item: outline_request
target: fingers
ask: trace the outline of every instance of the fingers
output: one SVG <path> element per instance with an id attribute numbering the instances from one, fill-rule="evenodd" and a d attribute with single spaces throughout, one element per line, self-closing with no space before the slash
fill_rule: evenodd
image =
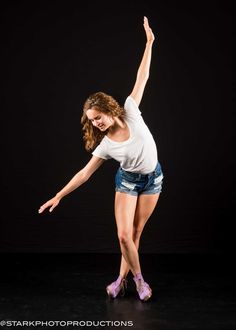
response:
<path id="1" fill-rule="evenodd" d="M 145 27 L 149 27 L 149 23 L 147 18 L 148 17 L 144 16 L 144 25 Z"/>
<path id="2" fill-rule="evenodd" d="M 52 204 L 48 202 L 44 204 L 39 208 L 38 213 L 42 213 L 45 209 L 51 205 Z M 51 212 L 52 211 L 54 207 L 51 207 L 49 211 Z"/>
<path id="3" fill-rule="evenodd" d="M 59 199 L 54 197 L 54 198 L 51 199 L 44 204 L 39 208 L 38 213 L 40 213 L 44 212 L 45 209 L 49 207 L 50 207 L 49 212 L 52 212 L 55 207 L 59 204 Z"/>
<path id="4" fill-rule="evenodd" d="M 47 207 L 45 203 L 44 205 L 43 205 L 39 208 L 38 213 L 42 213 L 45 209 Z"/>
<path id="5" fill-rule="evenodd" d="M 146 33 L 147 39 L 149 41 L 154 41 L 155 38 L 152 30 L 149 25 L 149 24 L 148 20 L 146 16 L 144 16 L 144 21 L 143 25 Z"/>
<path id="6" fill-rule="evenodd" d="M 144 21 L 143 26 L 144 24 L 144 28 L 148 34 L 148 32 L 152 32 L 152 31 L 149 25 L 148 20 L 146 16 L 144 16 Z"/>
<path id="7" fill-rule="evenodd" d="M 55 205 L 53 206 L 49 209 L 49 212 L 52 212 L 55 207 Z"/>

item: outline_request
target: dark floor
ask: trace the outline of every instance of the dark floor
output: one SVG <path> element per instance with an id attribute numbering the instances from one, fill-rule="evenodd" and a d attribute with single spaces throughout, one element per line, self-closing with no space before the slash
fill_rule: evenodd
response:
<path id="1" fill-rule="evenodd" d="M 46 329 L 59 328 L 72 329 L 87 328 L 131 329 L 153 330 L 209 329 L 236 330 L 236 310 L 235 287 L 235 271 L 233 267 L 234 258 L 212 255 L 140 255 L 145 280 L 150 284 L 153 290 L 153 297 L 147 302 L 143 303 L 139 300 L 131 275 L 128 279 L 128 291 L 125 297 L 112 300 L 106 297 L 105 286 L 116 278 L 118 274 L 120 255 L 106 254 L 1 254 L 1 260 L 2 266 L 0 292 L 0 324 L 3 329 L 16 328 L 16 323 L 8 321 L 22 321 L 17 324 L 20 328 L 24 321 L 51 321 L 47 326 L 33 323 L 29 326 L 22 327 L 28 329 Z M 52 321 L 60 321 L 64 321 L 57 326 Z M 4 321 L 8 322 L 6 327 Z"/>

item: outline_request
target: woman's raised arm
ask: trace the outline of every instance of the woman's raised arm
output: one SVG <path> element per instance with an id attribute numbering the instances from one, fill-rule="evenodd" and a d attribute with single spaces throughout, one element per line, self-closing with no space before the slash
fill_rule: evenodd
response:
<path id="1" fill-rule="evenodd" d="M 150 28 L 147 17 L 144 16 L 144 23 L 143 23 L 146 35 L 146 45 L 142 59 L 138 70 L 135 84 L 131 94 L 132 97 L 135 101 L 138 106 L 140 104 L 147 81 L 149 77 L 149 73 L 151 60 L 152 52 L 152 45 L 155 39 L 154 35 L 151 28 Z"/>

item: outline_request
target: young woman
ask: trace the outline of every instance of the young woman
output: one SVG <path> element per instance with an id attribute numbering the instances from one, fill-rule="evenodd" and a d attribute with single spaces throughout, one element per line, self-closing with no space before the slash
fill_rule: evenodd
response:
<path id="1" fill-rule="evenodd" d="M 141 272 L 138 250 L 140 238 L 146 223 L 153 211 L 157 203 L 162 187 L 163 174 L 158 159 L 156 145 L 152 136 L 142 117 L 139 106 L 148 79 L 154 35 L 146 17 L 144 17 L 144 27 L 146 34 L 146 47 L 138 70 L 135 84 L 131 94 L 127 98 L 122 108 L 111 96 L 101 92 L 90 95 L 85 103 L 81 120 L 83 127 L 86 150 L 93 150 L 91 160 L 70 180 L 68 184 L 51 199 L 41 206 L 38 212 L 42 213 L 48 206 L 50 212 L 59 204 L 60 200 L 87 181 L 91 176 L 107 159 L 112 158 L 118 161 L 120 165 L 115 178 L 116 189 L 115 198 L 115 214 L 118 236 L 122 255 L 119 275 L 117 279 L 105 288 L 110 297 L 115 298 L 119 294 L 123 295 L 127 285 L 126 276 L 131 269 L 139 297 L 143 301 L 148 300 L 152 294 L 150 286 L 145 282 Z"/>

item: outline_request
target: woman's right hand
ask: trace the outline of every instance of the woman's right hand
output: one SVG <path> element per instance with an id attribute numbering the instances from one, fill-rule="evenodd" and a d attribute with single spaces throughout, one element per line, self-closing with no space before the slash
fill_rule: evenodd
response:
<path id="1" fill-rule="evenodd" d="M 50 207 L 49 212 L 52 212 L 55 207 L 59 204 L 60 200 L 61 199 L 56 196 L 54 197 L 46 202 L 46 203 L 41 206 L 40 207 L 38 211 L 38 213 L 42 213 L 46 208 Z"/>
<path id="2" fill-rule="evenodd" d="M 149 43 L 153 43 L 153 42 L 155 39 L 155 37 L 151 28 L 150 28 L 148 20 L 146 16 L 144 16 L 144 23 L 143 23 L 146 34 L 147 42 Z"/>

